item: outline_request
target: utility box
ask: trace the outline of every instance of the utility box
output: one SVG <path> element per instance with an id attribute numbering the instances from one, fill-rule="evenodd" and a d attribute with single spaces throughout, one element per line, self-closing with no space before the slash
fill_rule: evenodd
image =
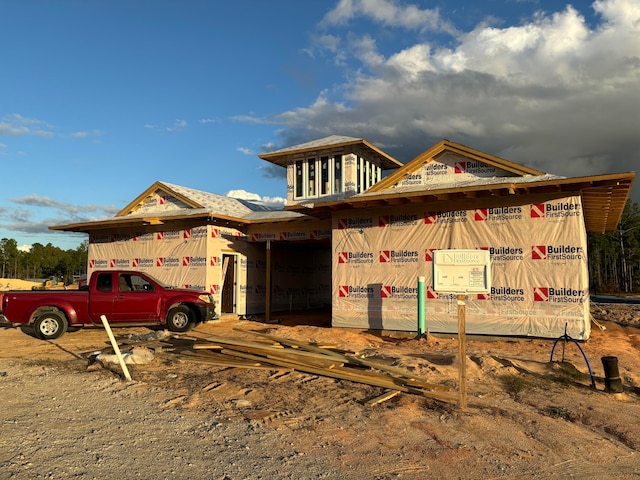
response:
<path id="1" fill-rule="evenodd" d="M 490 293 L 491 287 L 491 278 L 490 255 L 489 250 L 476 250 L 450 249 L 448 250 L 437 250 L 433 252 L 433 288 L 435 292 L 464 294 L 471 293 Z"/>

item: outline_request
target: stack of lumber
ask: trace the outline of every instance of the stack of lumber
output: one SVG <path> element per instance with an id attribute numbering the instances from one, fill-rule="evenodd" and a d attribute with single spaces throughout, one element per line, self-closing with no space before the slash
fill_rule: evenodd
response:
<path id="1" fill-rule="evenodd" d="M 260 337 L 260 341 L 254 341 L 210 335 L 205 339 L 195 339 L 191 350 L 181 350 L 182 358 L 221 366 L 247 368 L 282 369 L 302 372 L 360 383 L 385 388 L 390 391 L 381 401 L 400 392 L 405 392 L 444 401 L 455 402 L 459 398 L 448 387 L 431 383 L 427 379 L 400 368 L 368 360 L 351 353 L 339 350 L 336 346 L 314 344 L 236 328 L 235 330 Z"/>

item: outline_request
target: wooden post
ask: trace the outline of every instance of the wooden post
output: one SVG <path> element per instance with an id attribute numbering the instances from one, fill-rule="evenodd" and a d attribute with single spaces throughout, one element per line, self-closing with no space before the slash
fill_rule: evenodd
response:
<path id="1" fill-rule="evenodd" d="M 100 317 L 111 342 L 113 348 L 121 366 L 124 373 L 125 377 L 130 382 L 132 379 L 129 372 L 127 367 L 111 329 L 106 316 L 102 315 Z"/>
<path id="2" fill-rule="evenodd" d="M 467 406 L 466 391 L 466 317 L 465 304 L 466 296 L 462 294 L 458 294 L 458 332 L 459 354 L 459 406 L 461 410 L 465 410 Z"/>
<path id="3" fill-rule="evenodd" d="M 267 238 L 266 245 L 266 288 L 265 311 L 265 323 L 270 323 L 271 307 L 271 241 Z"/>

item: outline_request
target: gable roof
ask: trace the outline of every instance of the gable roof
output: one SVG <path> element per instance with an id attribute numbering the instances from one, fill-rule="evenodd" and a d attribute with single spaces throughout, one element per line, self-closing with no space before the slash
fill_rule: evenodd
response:
<path id="1" fill-rule="evenodd" d="M 460 155 L 474 161 L 480 162 L 516 175 L 544 175 L 544 172 L 511 162 L 496 156 L 491 155 L 445 139 L 439 142 L 429 149 L 415 157 L 401 168 L 392 173 L 370 188 L 367 192 L 374 192 L 381 191 L 392 186 L 401 180 L 406 176 L 417 171 L 424 165 L 433 161 L 437 157 L 445 152 L 449 152 Z"/>
<path id="2" fill-rule="evenodd" d="M 288 147 L 277 150 L 272 152 L 259 155 L 259 158 L 286 168 L 288 159 L 295 154 L 299 154 L 310 153 L 322 150 L 343 148 L 350 146 L 359 146 L 367 151 L 370 157 L 375 157 L 380 161 L 382 170 L 395 169 L 404 165 L 397 160 L 363 139 L 353 137 L 336 135 L 332 135 L 320 139 Z"/>
<path id="3" fill-rule="evenodd" d="M 442 209 L 467 208 L 492 198 L 505 197 L 516 200 L 519 195 L 531 198 L 537 194 L 565 196 L 570 195 L 581 195 L 586 228 L 588 232 L 599 233 L 616 231 L 635 176 L 635 172 L 568 178 L 546 173 L 493 156 L 447 140 L 442 140 L 364 192 L 345 199 L 301 203 L 284 207 L 288 210 L 323 217 L 329 216 L 334 210 L 420 203 L 442 204 Z M 447 152 L 453 153 L 476 162 L 480 162 L 504 171 L 513 176 L 466 178 L 462 181 L 446 184 L 397 186 L 402 180 Z M 519 199 L 523 203 L 528 199 Z"/>
<path id="4" fill-rule="evenodd" d="M 137 210 L 144 204 L 146 200 L 156 195 L 163 193 L 175 198 L 184 203 L 188 210 L 195 209 L 205 209 L 210 213 L 241 218 L 252 212 L 261 211 L 273 211 L 266 206 L 245 200 L 235 198 L 202 191 L 169 183 L 157 181 L 148 188 L 129 204 L 116 214 L 116 217 L 128 215 L 130 216 L 137 215 Z"/>
<path id="5" fill-rule="evenodd" d="M 104 220 L 49 227 L 50 230 L 57 230 L 81 232 L 87 232 L 118 227 L 142 227 L 150 225 L 161 225 L 171 221 L 190 220 L 202 222 L 209 224 L 239 228 L 252 224 L 294 221 L 309 218 L 300 213 L 271 209 L 263 205 L 246 200 L 210 193 L 165 182 L 156 181 L 112 218 Z M 152 199 L 165 195 L 176 200 L 175 204 L 169 209 L 160 209 L 146 206 Z"/>

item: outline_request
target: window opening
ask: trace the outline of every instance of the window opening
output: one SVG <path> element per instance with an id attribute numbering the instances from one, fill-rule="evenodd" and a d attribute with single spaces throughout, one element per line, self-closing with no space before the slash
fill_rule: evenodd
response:
<path id="1" fill-rule="evenodd" d="M 315 157 L 308 160 L 308 187 L 307 196 L 310 197 L 316 196 L 316 161 Z"/>
<path id="2" fill-rule="evenodd" d="M 333 193 L 342 193 L 342 155 L 336 155 L 334 158 L 334 168 L 333 189 Z"/>
<path id="3" fill-rule="evenodd" d="M 329 156 L 323 156 L 320 160 L 320 194 L 323 195 L 330 193 L 329 168 Z"/>
<path id="4" fill-rule="evenodd" d="M 304 183 L 303 176 L 303 162 L 304 161 L 300 160 L 295 162 L 295 180 L 294 178 L 295 186 L 295 198 L 299 198 L 303 196 L 303 187 Z"/>

